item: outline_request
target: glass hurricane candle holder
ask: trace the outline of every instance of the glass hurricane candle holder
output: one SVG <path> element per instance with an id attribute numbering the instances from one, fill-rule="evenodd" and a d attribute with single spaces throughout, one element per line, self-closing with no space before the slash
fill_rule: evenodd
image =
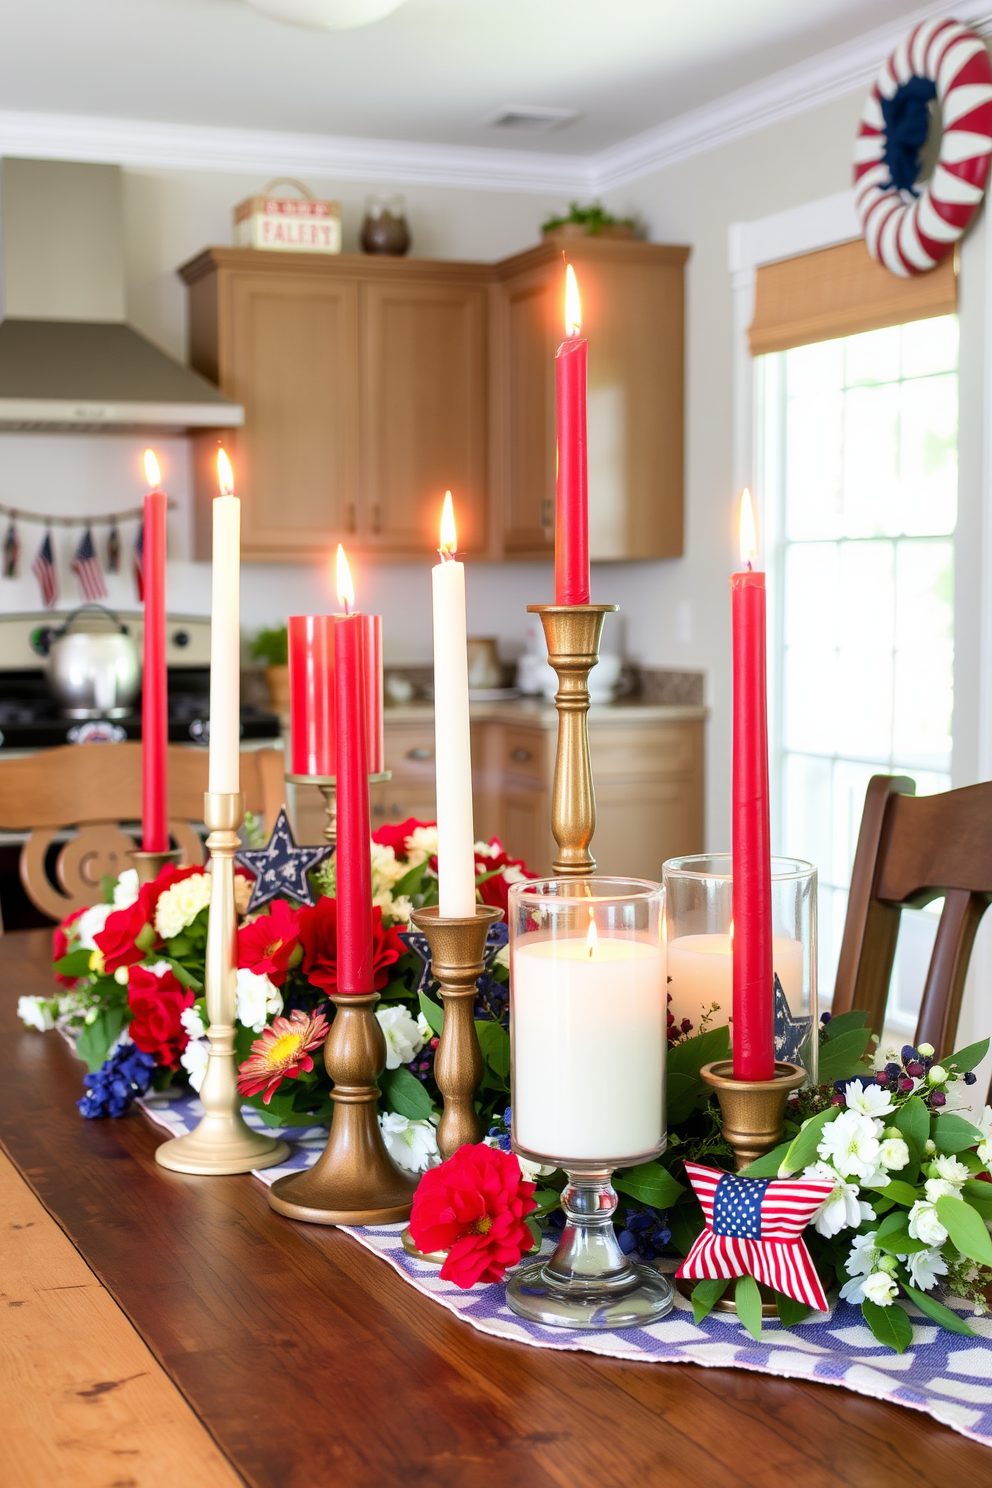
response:
<path id="1" fill-rule="evenodd" d="M 561 1199 L 566 1224 L 553 1257 L 517 1270 L 507 1286 L 508 1303 L 515 1313 L 548 1326 L 607 1330 L 646 1325 L 668 1313 L 674 1301 L 671 1282 L 650 1266 L 633 1264 L 619 1248 L 612 1221 L 619 1200 L 610 1180 L 614 1170 L 654 1159 L 665 1147 L 666 981 L 662 886 L 650 882 L 601 877 L 521 882 L 509 894 L 513 1148 L 523 1159 L 565 1170 L 568 1181 Z"/>
<path id="2" fill-rule="evenodd" d="M 667 860 L 664 867 L 669 1008 L 676 1029 L 691 1023 L 691 1034 L 729 1023 L 732 1038 L 733 975 L 732 970 L 732 859 L 730 854 L 704 854 Z M 818 872 L 808 861 L 774 856 L 772 862 L 772 932 L 775 1059 L 802 1065 L 812 1086 L 818 1084 L 816 897 Z"/>

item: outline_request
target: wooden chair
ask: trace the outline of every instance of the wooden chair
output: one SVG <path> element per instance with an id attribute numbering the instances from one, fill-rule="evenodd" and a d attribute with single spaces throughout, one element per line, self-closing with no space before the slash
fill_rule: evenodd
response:
<path id="1" fill-rule="evenodd" d="M 902 907 L 920 908 L 939 897 L 944 899 L 915 1035 L 916 1042 L 930 1042 L 940 1054 L 953 1049 L 967 969 L 977 928 L 992 897 L 992 781 L 917 799 L 914 781 L 907 777 L 874 776 L 869 783 L 857 847 L 834 994 L 833 1012 L 867 1009 L 872 1030 L 881 1034 Z"/>
<path id="2" fill-rule="evenodd" d="M 0 760 L 0 830 L 30 833 L 20 852 L 19 873 L 29 900 L 53 920 L 100 901 L 102 875 L 117 875 L 130 864 L 126 853 L 139 844 L 119 824 L 141 821 L 141 745 L 135 741 L 112 745 L 66 745 L 18 759 Z M 204 794 L 208 778 L 208 752 L 177 746 L 168 748 L 169 830 L 187 865 L 204 862 L 204 846 L 192 823 L 202 822 Z M 241 779 L 247 807 L 271 827 L 284 799 L 284 760 L 280 749 L 241 752 Z M 53 866 L 51 861 L 56 835 L 72 828 L 76 832 L 59 847 Z"/>

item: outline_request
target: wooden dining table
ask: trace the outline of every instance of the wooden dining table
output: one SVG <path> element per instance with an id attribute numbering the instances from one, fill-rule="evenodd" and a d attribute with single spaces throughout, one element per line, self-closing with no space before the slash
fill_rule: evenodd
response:
<path id="1" fill-rule="evenodd" d="M 195 1178 L 165 1172 L 153 1160 L 163 1135 L 136 1107 L 120 1120 L 82 1120 L 76 1107 L 83 1069 L 62 1038 L 24 1028 L 15 1014 L 19 994 L 51 995 L 50 935 L 29 930 L 0 938 L 0 1143 L 41 1203 L 116 1302 L 240 1480 L 257 1488 L 410 1488 L 521 1488 L 547 1484 L 570 1488 L 721 1488 L 725 1485 L 888 1488 L 977 1483 L 992 1474 L 991 1452 L 924 1415 L 832 1386 L 731 1369 L 623 1361 L 585 1353 L 539 1349 L 483 1335 L 422 1295 L 380 1259 L 339 1230 L 290 1222 L 269 1210 L 264 1186 L 252 1177 Z M 147 1479 L 124 1469 L 105 1484 L 143 1484 Z M 15 1488 L 49 1488 L 49 1479 L 23 1480 Z"/>

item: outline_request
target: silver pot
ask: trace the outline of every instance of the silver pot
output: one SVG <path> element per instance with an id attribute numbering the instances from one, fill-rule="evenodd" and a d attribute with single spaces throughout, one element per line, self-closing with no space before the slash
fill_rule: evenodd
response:
<path id="1" fill-rule="evenodd" d="M 49 685 L 64 714 L 74 718 L 112 718 L 124 716 L 130 712 L 141 686 L 141 663 L 136 645 L 126 626 L 111 612 L 96 604 L 87 604 L 72 613 L 60 630 L 51 633 L 48 646 L 48 675 Z"/>

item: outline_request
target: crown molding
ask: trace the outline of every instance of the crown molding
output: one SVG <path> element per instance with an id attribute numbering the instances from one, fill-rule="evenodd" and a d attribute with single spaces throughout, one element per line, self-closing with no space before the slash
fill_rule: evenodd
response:
<path id="1" fill-rule="evenodd" d="M 822 105 L 868 84 L 882 61 L 916 23 L 935 15 L 948 14 L 982 32 L 992 32 L 991 0 L 948 0 L 905 15 L 899 20 L 592 155 L 576 156 L 555 152 L 473 147 L 51 114 L 0 111 L 0 154 L 118 164 L 132 168 L 228 172 L 256 177 L 290 174 L 336 179 L 550 195 L 601 194 Z"/>

